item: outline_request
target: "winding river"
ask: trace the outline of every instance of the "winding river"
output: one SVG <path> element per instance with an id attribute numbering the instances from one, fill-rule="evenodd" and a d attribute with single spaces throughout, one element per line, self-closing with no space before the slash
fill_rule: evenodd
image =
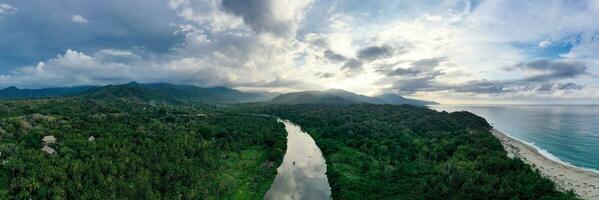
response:
<path id="1" fill-rule="evenodd" d="M 271 187 L 265 195 L 264 199 L 269 200 L 330 200 L 331 191 L 326 174 L 326 163 L 321 152 L 310 135 L 302 131 L 300 127 L 287 120 L 278 120 L 278 121 L 284 124 L 288 133 L 287 149 L 282 162 L 281 166 L 277 169 L 278 173 Z"/>

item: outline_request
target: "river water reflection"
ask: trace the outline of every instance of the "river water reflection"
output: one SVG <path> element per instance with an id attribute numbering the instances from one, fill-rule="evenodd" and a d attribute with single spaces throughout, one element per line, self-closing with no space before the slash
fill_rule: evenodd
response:
<path id="1" fill-rule="evenodd" d="M 286 153 L 284 157 L 281 166 L 277 169 L 278 173 L 271 187 L 266 194 L 264 198 L 268 200 L 330 200 L 331 191 L 326 174 L 326 164 L 321 152 L 310 135 L 302 131 L 300 127 L 287 120 L 278 120 L 284 124 L 288 133 L 288 140 Z"/>

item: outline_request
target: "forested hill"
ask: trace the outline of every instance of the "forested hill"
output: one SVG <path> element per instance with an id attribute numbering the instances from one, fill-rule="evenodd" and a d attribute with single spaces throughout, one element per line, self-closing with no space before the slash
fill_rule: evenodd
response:
<path id="1" fill-rule="evenodd" d="M 10 87 L 0 90 L 0 99 L 32 99 L 52 97 L 81 97 L 102 100 L 114 100 L 119 99 L 123 100 L 136 101 L 142 103 L 146 103 L 150 102 L 157 103 L 182 104 L 205 103 L 235 103 L 265 101 L 271 100 L 273 94 L 244 92 L 225 87 L 200 87 L 188 85 L 182 85 L 163 83 L 142 83 L 131 82 L 126 84 L 118 85 L 94 86 L 67 87 L 59 88 L 27 89 L 21 89 L 14 87 Z"/>
<path id="2" fill-rule="evenodd" d="M 158 106 L 130 101 L 111 101 L 77 98 L 61 99 L 0 101 L 0 199 L 262 199 L 274 179 L 286 147 L 286 133 L 284 127 L 273 118 L 222 112 L 215 106 L 207 105 L 185 106 Z"/>
<path id="3" fill-rule="evenodd" d="M 91 89 L 79 95 L 87 98 L 105 100 L 123 99 L 127 100 L 131 100 L 139 102 L 151 102 L 175 104 L 211 103 L 235 103 L 255 101 L 261 101 L 268 100 L 268 97 L 262 95 L 257 93 L 247 93 L 224 87 L 203 88 L 194 86 L 184 85 L 177 85 L 164 83 L 146 84 L 141 84 L 134 82 L 122 85 L 110 85 Z"/>
<path id="4" fill-rule="evenodd" d="M 288 93 L 279 95 L 272 99 L 269 103 L 276 104 L 366 104 L 387 104 L 402 105 L 404 104 L 422 106 L 426 105 L 439 104 L 437 102 L 405 98 L 396 94 L 385 94 L 372 97 L 353 93 L 348 91 L 337 89 L 331 89 L 323 91 L 308 91 Z"/>
<path id="5" fill-rule="evenodd" d="M 557 190 L 555 184 L 535 171 L 521 160 L 508 158 L 499 141 L 489 133 L 490 126 L 484 119 L 467 112 L 438 112 L 425 108 L 409 106 L 358 104 L 348 105 L 336 104 L 303 104 L 260 107 L 258 111 L 288 119 L 302 126 L 314 139 L 323 152 L 327 163 L 327 173 L 332 190 L 333 199 L 577 199 L 572 192 L 564 193 Z"/>
<path id="6" fill-rule="evenodd" d="M 52 88 L 32 89 L 20 89 L 16 87 L 12 86 L 13 87 L 8 87 L 0 90 L 0 99 L 25 99 L 40 98 L 55 97 L 59 97 L 68 95 L 72 95 L 81 93 L 95 87 L 91 86 L 65 87 Z"/>

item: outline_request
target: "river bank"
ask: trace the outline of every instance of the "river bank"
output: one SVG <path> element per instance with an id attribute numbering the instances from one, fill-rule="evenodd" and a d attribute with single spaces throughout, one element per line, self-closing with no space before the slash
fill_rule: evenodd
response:
<path id="1" fill-rule="evenodd" d="M 492 129 L 491 131 L 494 136 L 499 139 L 504 148 L 508 153 L 508 157 L 518 157 L 540 171 L 542 175 L 543 175 L 555 182 L 560 189 L 565 190 L 572 190 L 584 199 L 599 199 L 599 174 L 594 172 L 575 167 L 549 158 L 544 155 L 536 148 L 509 136 L 496 129 Z"/>

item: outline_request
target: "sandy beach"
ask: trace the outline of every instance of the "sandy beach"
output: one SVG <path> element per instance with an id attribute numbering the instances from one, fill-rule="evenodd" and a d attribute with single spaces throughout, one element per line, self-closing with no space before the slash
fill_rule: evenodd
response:
<path id="1" fill-rule="evenodd" d="M 507 152 L 509 157 L 518 157 L 538 169 L 542 174 L 555 182 L 561 190 L 572 190 L 584 199 L 595 200 L 599 199 L 599 174 L 597 173 L 570 166 L 550 159 L 541 154 L 535 147 L 531 146 L 510 137 L 496 129 L 492 129 L 491 131 L 494 136 L 499 139 Z"/>

